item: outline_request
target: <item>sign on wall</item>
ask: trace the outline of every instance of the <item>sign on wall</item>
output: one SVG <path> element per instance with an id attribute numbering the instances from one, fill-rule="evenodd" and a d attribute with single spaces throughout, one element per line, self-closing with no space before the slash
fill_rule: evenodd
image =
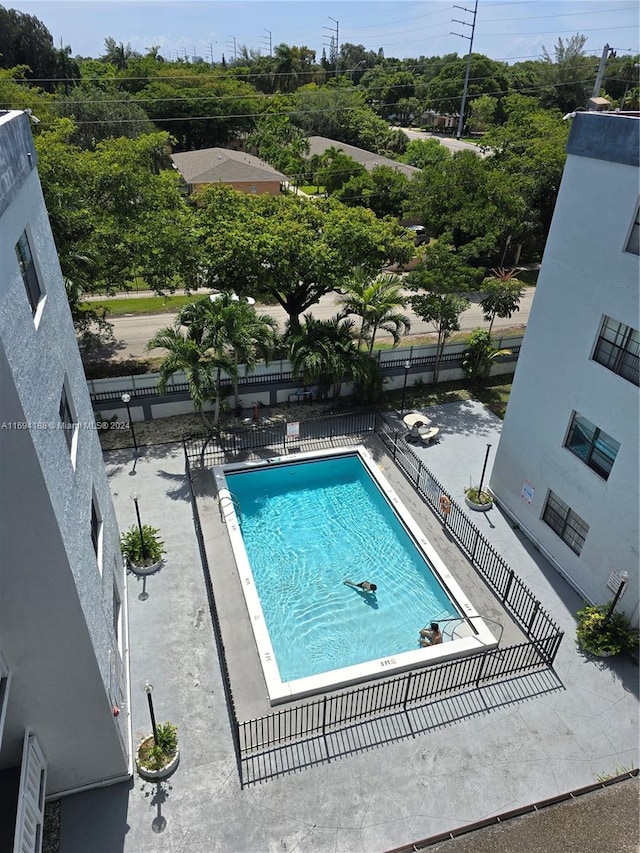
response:
<path id="1" fill-rule="evenodd" d="M 529 480 L 525 480 L 522 488 L 521 495 L 521 499 L 525 502 L 530 505 L 532 502 L 534 495 L 534 488 L 533 484 Z"/>
<path id="2" fill-rule="evenodd" d="M 286 435 L 287 439 L 299 439 L 299 432 L 300 422 L 288 422 L 286 426 Z"/>

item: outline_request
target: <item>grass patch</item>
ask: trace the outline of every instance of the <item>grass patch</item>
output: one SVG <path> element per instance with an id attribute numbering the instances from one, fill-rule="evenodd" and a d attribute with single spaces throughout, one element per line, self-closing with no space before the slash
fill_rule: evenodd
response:
<path id="1" fill-rule="evenodd" d="M 298 187 L 298 189 L 308 195 L 325 195 L 325 187 L 321 185 L 320 186 L 312 185 L 302 185 Z"/>
<path id="2" fill-rule="evenodd" d="M 405 409 L 421 409 L 425 407 L 439 405 L 446 403 L 474 399 L 483 403 L 502 420 L 504 417 L 511 389 L 512 381 L 510 377 L 496 377 L 484 383 L 473 385 L 467 379 L 441 383 L 436 386 L 419 381 L 413 385 L 407 386 L 405 402 Z M 385 395 L 386 409 L 398 409 L 401 397 L 401 391 L 392 391 Z"/>
<path id="3" fill-rule="evenodd" d="M 170 313 L 174 313 L 185 305 L 201 299 L 203 295 L 171 295 L 166 297 L 160 296 L 120 298 L 106 299 L 83 304 L 83 308 L 101 309 L 106 308 L 110 316 L 139 315 Z"/>

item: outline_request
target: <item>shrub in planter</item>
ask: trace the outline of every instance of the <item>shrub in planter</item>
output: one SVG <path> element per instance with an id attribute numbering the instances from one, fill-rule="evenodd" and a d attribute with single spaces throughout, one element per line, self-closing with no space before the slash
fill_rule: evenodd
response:
<path id="1" fill-rule="evenodd" d="M 177 727 L 169 722 L 157 726 L 157 744 L 152 735 L 144 740 L 139 746 L 136 757 L 137 771 L 158 773 L 170 766 L 176 757 L 178 749 Z"/>
<path id="2" fill-rule="evenodd" d="M 159 530 L 149 525 L 142 525 L 142 538 L 139 528 L 134 525 L 121 535 L 121 548 L 123 556 L 132 564 L 140 566 L 150 566 L 160 562 L 165 551 L 164 543 L 159 536 Z"/>
<path id="3" fill-rule="evenodd" d="M 581 610 L 577 612 L 578 624 L 576 633 L 579 644 L 586 651 L 596 655 L 607 656 L 618 654 L 624 651 L 633 652 L 637 651 L 638 643 L 638 630 L 631 627 L 628 617 L 623 613 L 613 612 L 607 621 L 607 614 L 612 602 L 601 605 L 592 605 L 586 604 Z"/>
<path id="4" fill-rule="evenodd" d="M 493 502 L 492 495 L 483 490 L 481 491 L 476 487 L 467 487 L 465 490 L 465 494 L 470 502 L 483 506 L 491 506 Z"/>

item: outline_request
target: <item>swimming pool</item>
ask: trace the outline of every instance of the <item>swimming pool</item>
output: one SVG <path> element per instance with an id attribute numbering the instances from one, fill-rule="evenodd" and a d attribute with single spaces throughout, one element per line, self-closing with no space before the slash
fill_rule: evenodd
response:
<path id="1" fill-rule="evenodd" d="M 224 513 L 270 697 L 272 703 L 494 646 L 496 642 L 364 447 L 340 450 L 297 454 L 264 462 L 228 465 L 214 470 L 221 509 Z M 433 619 L 443 621 L 445 643 L 429 649 L 419 648 L 417 631 Z M 366 579 L 379 585 L 375 597 L 343 584 L 347 577 L 356 582 Z"/>

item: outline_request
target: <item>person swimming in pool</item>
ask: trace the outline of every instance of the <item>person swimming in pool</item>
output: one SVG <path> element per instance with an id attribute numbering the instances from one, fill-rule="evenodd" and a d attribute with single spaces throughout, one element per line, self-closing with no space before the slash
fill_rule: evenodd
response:
<path id="1" fill-rule="evenodd" d="M 442 634 L 439 628 L 439 624 L 435 622 L 432 622 L 429 628 L 421 629 L 419 633 L 420 635 L 420 644 L 423 648 L 442 643 Z"/>
<path id="2" fill-rule="evenodd" d="M 344 584 L 352 587 L 361 589 L 362 591 L 370 593 L 375 594 L 377 589 L 377 585 L 369 582 L 365 580 L 357 584 L 352 581 L 348 579 L 344 581 Z"/>

